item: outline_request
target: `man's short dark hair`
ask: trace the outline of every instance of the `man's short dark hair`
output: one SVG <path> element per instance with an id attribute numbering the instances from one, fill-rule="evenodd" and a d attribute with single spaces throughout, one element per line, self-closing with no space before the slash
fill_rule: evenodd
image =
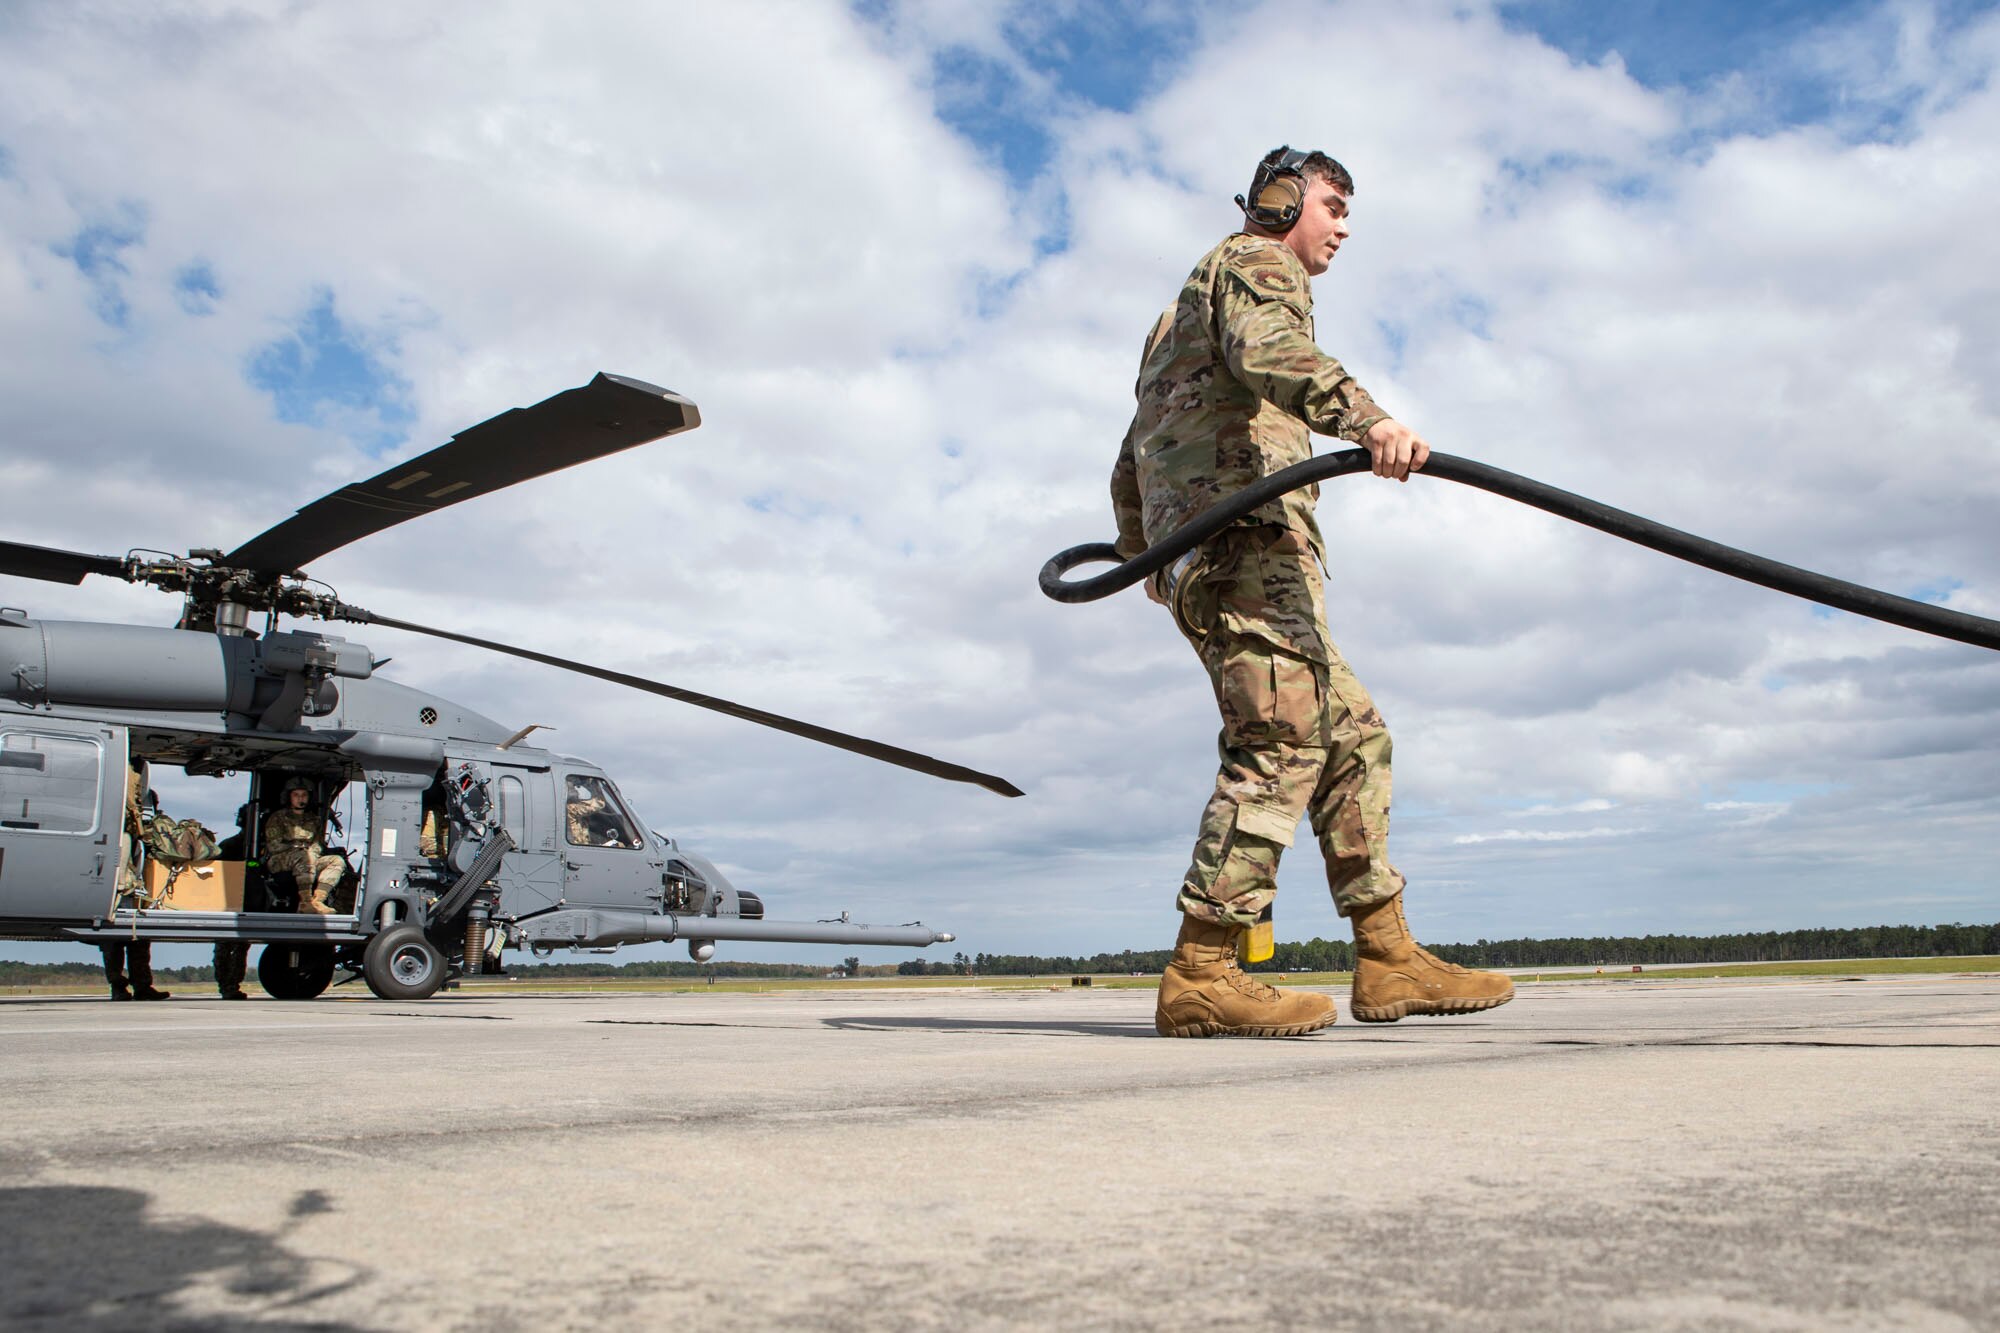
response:
<path id="1" fill-rule="evenodd" d="M 1307 155 L 1300 168 L 1303 175 L 1308 179 L 1319 179 L 1328 183 L 1345 196 L 1353 196 L 1355 188 L 1351 175 L 1341 163 L 1322 152 L 1315 150 Z"/>

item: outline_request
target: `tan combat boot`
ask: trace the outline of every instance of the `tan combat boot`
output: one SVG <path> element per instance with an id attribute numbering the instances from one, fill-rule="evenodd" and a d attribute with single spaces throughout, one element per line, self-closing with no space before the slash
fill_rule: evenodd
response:
<path id="1" fill-rule="evenodd" d="M 309 890 L 301 889 L 299 896 L 297 911 L 302 914 L 329 915 L 335 914 L 334 910 L 327 904 L 325 891 L 316 887 Z"/>
<path id="2" fill-rule="evenodd" d="M 1305 1034 L 1333 1024 L 1338 1013 L 1331 997 L 1307 991 L 1283 991 L 1264 984 L 1239 968 L 1234 944 L 1240 928 L 1205 922 L 1184 915 L 1173 959 L 1163 973 L 1156 1009 L 1156 1031 L 1167 1037 L 1243 1036 L 1250 1037 L 1281 1037 Z"/>
<path id="3" fill-rule="evenodd" d="M 1391 1022 L 1412 1015 L 1454 1015 L 1494 1008 L 1513 999 L 1513 982 L 1503 974 L 1470 970 L 1441 961 L 1423 949 L 1410 937 L 1402 909 L 1401 893 L 1387 900 L 1356 909 L 1352 914 L 1357 958 L 1351 1000 L 1352 1017 L 1361 1022 Z"/>

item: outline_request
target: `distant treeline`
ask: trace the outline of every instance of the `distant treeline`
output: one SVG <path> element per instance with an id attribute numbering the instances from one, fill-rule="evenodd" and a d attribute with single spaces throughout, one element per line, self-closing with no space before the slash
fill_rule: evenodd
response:
<path id="1" fill-rule="evenodd" d="M 1839 958 L 1915 957 L 2000 954 L 2000 925 L 1953 924 L 1932 926 L 1879 926 L 1845 929 L 1824 928 L 1701 936 L 1664 935 L 1507 940 L 1425 946 L 1443 960 L 1467 966 L 1510 967 L 1796 961 Z M 1171 956 L 1171 950 L 1127 951 L 1080 957 L 975 954 L 970 960 L 912 960 L 895 968 L 900 975 L 956 975 L 968 971 L 984 975 L 1023 975 L 1160 972 Z M 1350 971 L 1353 966 L 1353 946 L 1349 941 L 1317 939 L 1277 943 L 1272 958 L 1249 969 L 1262 972 Z"/>
<path id="2" fill-rule="evenodd" d="M 1845 929 L 1824 928 L 1698 936 L 1666 935 L 1508 940 L 1426 946 L 1444 960 L 1468 966 L 1495 967 L 1660 965 L 2000 954 L 2000 925 L 1953 925 L 1879 926 Z M 1169 950 L 1126 951 L 1086 956 L 956 955 L 951 959 L 914 959 L 898 964 L 863 965 L 854 957 L 837 966 L 726 961 L 670 961 L 530 963 L 509 958 L 509 974 L 523 978 L 816 978 L 838 971 L 861 976 L 1001 976 L 1161 972 L 1171 955 Z M 1273 958 L 1252 968 L 1261 972 L 1349 971 L 1353 965 L 1353 947 L 1348 941 L 1318 939 L 1277 943 Z M 87 962 L 33 963 L 0 961 L 0 987 L 102 980 L 101 969 Z M 211 967 L 155 968 L 158 981 L 187 983 L 212 981 Z"/>

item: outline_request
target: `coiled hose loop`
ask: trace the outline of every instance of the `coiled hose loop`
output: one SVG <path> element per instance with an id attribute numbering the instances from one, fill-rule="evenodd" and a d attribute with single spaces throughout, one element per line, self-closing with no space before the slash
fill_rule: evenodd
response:
<path id="1" fill-rule="evenodd" d="M 1507 471 L 1448 454 L 1433 452 L 1418 475 L 1447 479 L 1497 494 L 1705 568 L 1824 605 L 1921 632 L 2000 651 L 2000 621 L 1990 620 L 1854 584 L 1725 546 Z M 1040 570 L 1039 583 L 1044 594 L 1058 602 L 1077 603 L 1100 599 L 1146 578 L 1233 523 L 1285 493 L 1321 481 L 1371 469 L 1368 451 L 1356 447 L 1313 458 L 1264 478 L 1211 507 L 1168 538 L 1112 570 L 1070 583 L 1062 576 L 1080 564 L 1120 561 L 1114 546 L 1100 542 L 1071 547 L 1050 558 Z"/>

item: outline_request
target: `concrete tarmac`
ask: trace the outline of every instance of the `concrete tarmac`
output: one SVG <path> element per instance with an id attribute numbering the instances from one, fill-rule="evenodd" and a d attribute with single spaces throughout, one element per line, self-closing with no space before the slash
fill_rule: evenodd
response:
<path id="1" fill-rule="evenodd" d="M 311 1003 L 28 999 L 0 1002 L 0 1326 L 16 1329 L 828 1328 L 1893 1329 L 2000 1328 L 2000 976 L 1727 983 L 1654 981 L 1542 984 L 1488 1015 L 1335 1029 L 1284 1041 L 1158 1040 L 1145 990 L 833 990 L 755 995 L 449 996 L 411 1005 L 331 996 Z"/>

